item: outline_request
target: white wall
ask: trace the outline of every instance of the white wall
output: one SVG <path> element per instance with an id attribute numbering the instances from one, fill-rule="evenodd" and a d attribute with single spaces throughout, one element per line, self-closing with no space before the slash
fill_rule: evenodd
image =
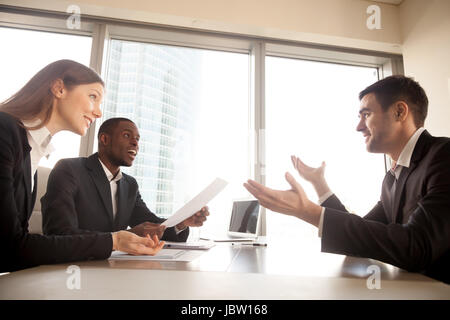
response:
<path id="1" fill-rule="evenodd" d="M 69 5 L 76 4 L 80 7 L 82 14 L 145 22 L 166 25 L 263 37 L 300 41 L 397 53 L 401 53 L 401 39 L 398 21 L 398 7 L 389 4 L 377 3 L 381 10 L 381 18 L 382 24 L 380 30 L 369 30 L 366 25 L 366 21 L 369 16 L 366 11 L 368 6 L 376 3 L 372 1 L 360 0 L 125 0 L 79 0 L 75 1 L 59 0 L 2 0 L 4 4 L 48 10 L 65 11 Z"/>
<path id="2" fill-rule="evenodd" d="M 430 100 L 429 113 L 425 126 L 433 135 L 439 135 L 450 136 L 450 0 L 405 0 L 399 8 L 403 46 L 403 56 L 406 75 L 414 77 L 424 88 Z"/>

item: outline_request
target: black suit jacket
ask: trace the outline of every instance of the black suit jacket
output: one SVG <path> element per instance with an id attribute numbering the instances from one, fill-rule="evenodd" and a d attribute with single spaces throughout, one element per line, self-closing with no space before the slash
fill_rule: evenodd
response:
<path id="1" fill-rule="evenodd" d="M 43 222 L 43 230 L 45 234 L 72 234 L 89 233 L 93 231 L 109 232 L 127 229 L 128 226 L 133 227 L 146 221 L 154 223 L 161 223 L 165 220 L 158 217 L 149 210 L 141 197 L 136 180 L 132 177 L 124 173 L 118 183 L 117 193 L 118 197 L 118 205 L 115 219 L 113 219 L 112 201 L 110 184 L 99 161 L 97 152 L 87 158 L 76 158 L 60 160 L 49 175 L 46 194 L 41 198 Z M 167 228 L 162 238 L 169 241 L 186 241 L 189 234 L 189 227 L 177 235 L 174 228 Z"/>
<path id="2" fill-rule="evenodd" d="M 37 190 L 31 191 L 31 171 L 30 152 L 31 148 L 28 143 L 27 134 L 20 122 L 6 113 L 0 112 L 0 250 L 3 256 L 0 260 L 0 272 L 8 272 L 43 264 L 49 264 L 94 259 L 104 259 L 110 256 L 112 249 L 112 234 L 99 233 L 87 235 L 71 236 L 45 236 L 28 233 L 28 220 L 31 215 Z M 34 186 L 38 185 L 36 176 Z"/>
<path id="3" fill-rule="evenodd" d="M 383 261 L 413 272 L 421 272 L 429 276 L 450 284 L 450 139 L 445 137 L 433 137 L 426 130 L 420 136 L 413 152 L 409 168 L 403 168 L 397 184 L 393 209 L 388 204 L 386 178 L 383 182 L 381 199 L 373 209 L 363 218 L 353 214 L 347 214 L 345 208 L 336 196 L 332 196 L 321 205 L 326 207 L 324 216 L 322 234 L 322 251 L 362 257 L 372 258 Z"/>

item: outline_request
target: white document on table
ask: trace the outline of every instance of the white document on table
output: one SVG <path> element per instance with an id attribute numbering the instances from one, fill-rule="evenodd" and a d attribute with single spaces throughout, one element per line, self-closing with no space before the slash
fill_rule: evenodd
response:
<path id="1" fill-rule="evenodd" d="M 225 188 L 228 183 L 224 180 L 217 177 L 214 181 L 196 196 L 177 211 L 165 221 L 161 224 L 167 227 L 172 227 L 176 225 L 190 217 L 198 211 L 203 207 L 207 205 L 211 200 Z"/>
<path id="2" fill-rule="evenodd" d="M 188 250 L 208 250 L 216 245 L 215 244 L 215 243 L 211 241 L 205 241 L 185 242 L 175 242 L 165 241 L 164 249 L 165 248 L 175 249 Z"/>
<path id="3" fill-rule="evenodd" d="M 118 261 L 117 263 L 121 263 L 119 261 L 167 261 L 190 262 L 196 259 L 202 255 L 206 250 L 187 250 L 163 249 L 155 255 L 131 255 L 124 252 L 118 251 L 113 252 L 108 260 L 113 261 Z"/>
<path id="4" fill-rule="evenodd" d="M 119 251 L 113 251 L 109 259 L 112 260 L 175 260 L 184 254 L 185 252 L 184 250 L 162 249 L 155 255 L 131 255 L 125 252 Z"/>

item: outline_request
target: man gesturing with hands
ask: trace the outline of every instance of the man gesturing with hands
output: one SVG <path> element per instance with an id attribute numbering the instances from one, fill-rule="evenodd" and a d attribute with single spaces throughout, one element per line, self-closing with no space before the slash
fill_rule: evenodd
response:
<path id="1" fill-rule="evenodd" d="M 433 137 L 423 127 L 427 113 L 428 99 L 422 87 L 412 79 L 402 76 L 392 76 L 374 83 L 358 94 L 361 102 L 359 111 L 360 121 L 355 129 L 364 136 L 367 150 L 374 153 L 385 153 L 392 161 L 392 168 L 387 172 L 382 184 L 380 201 L 363 217 L 348 213 L 345 207 L 331 191 L 324 178 L 325 162 L 318 168 L 309 167 L 296 157 L 291 156 L 294 167 L 302 177 L 313 185 L 319 197 L 320 205 L 314 203 L 308 199 L 302 187 L 290 174 L 286 172 L 286 179 L 292 189 L 284 191 L 270 189 L 250 179 L 244 186 L 268 209 L 297 217 L 318 227 L 322 251 L 381 260 L 409 271 L 420 272 L 450 284 L 450 139 L 446 137 Z"/>

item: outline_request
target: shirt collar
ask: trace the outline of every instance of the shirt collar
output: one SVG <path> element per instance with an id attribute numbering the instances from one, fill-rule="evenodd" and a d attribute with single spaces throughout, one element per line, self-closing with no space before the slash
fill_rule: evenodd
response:
<path id="1" fill-rule="evenodd" d="M 404 167 L 409 167 L 413 152 L 419 138 L 422 133 L 422 132 L 426 130 L 422 126 L 422 128 L 417 129 L 415 133 L 410 138 L 400 154 L 396 164 Z"/>
<path id="2" fill-rule="evenodd" d="M 40 152 L 43 156 L 47 156 L 55 150 L 55 149 L 51 142 L 52 137 L 50 132 L 46 126 L 40 128 L 35 130 L 26 130 L 31 138 L 38 147 Z M 38 119 L 33 121 L 22 121 L 26 127 L 33 127 L 40 124 L 42 120 Z"/>
<path id="3" fill-rule="evenodd" d="M 104 164 L 100 159 L 99 157 L 98 159 L 106 175 L 109 182 L 115 182 L 119 181 L 122 177 L 122 173 L 120 169 L 120 167 L 118 172 L 115 177 L 110 171 Z"/>
<path id="4" fill-rule="evenodd" d="M 397 162 L 396 163 L 395 167 L 391 168 L 390 172 L 397 178 L 398 180 L 403 166 L 409 168 L 412 155 L 418 140 L 420 136 L 425 130 L 424 128 L 419 128 L 410 138 L 400 154 L 400 155 Z M 391 166 L 393 162 L 391 158 Z"/>

